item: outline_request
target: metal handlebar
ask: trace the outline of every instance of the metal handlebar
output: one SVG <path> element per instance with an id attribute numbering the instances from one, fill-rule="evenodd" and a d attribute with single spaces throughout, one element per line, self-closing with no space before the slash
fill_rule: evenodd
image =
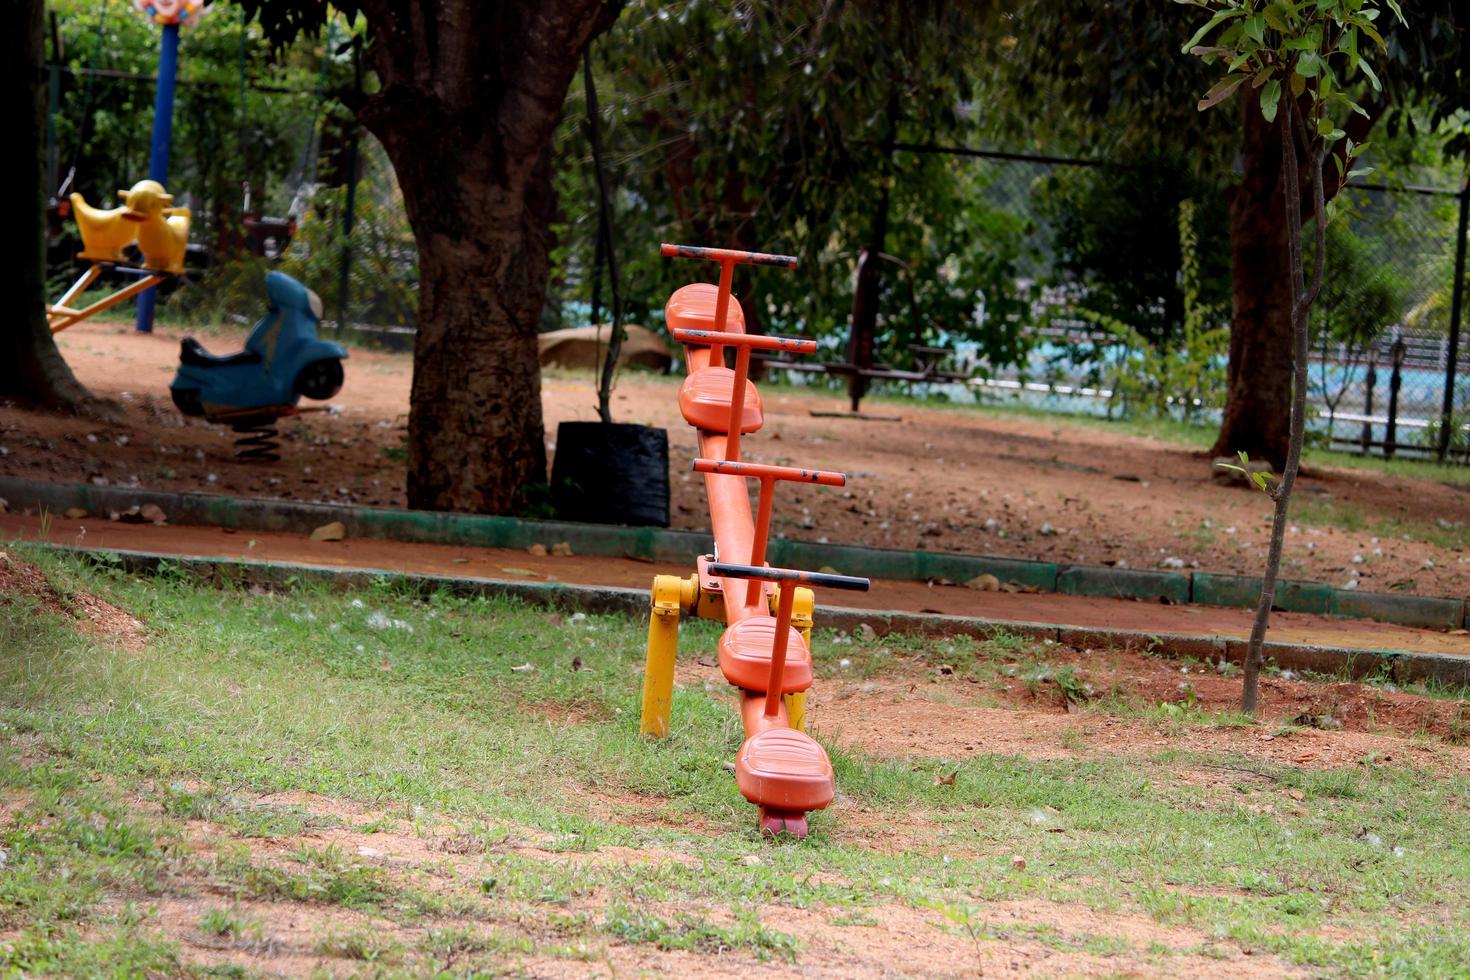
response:
<path id="1" fill-rule="evenodd" d="M 696 472 L 740 476 L 760 479 L 810 483 L 836 487 L 845 486 L 846 478 L 844 473 L 755 463 L 702 458 L 695 458 L 692 469 Z"/>
<path id="2" fill-rule="evenodd" d="M 806 585 L 854 591 L 868 591 L 872 585 L 869 579 L 828 573 L 717 562 L 708 564 L 709 574 L 718 577 L 777 582 L 792 582 Z"/>
<path id="3" fill-rule="evenodd" d="M 698 246 L 661 243 L 660 254 L 665 257 L 677 257 L 722 262 L 779 267 L 793 269 L 798 265 L 798 257 L 782 255 Z"/>
<path id="4" fill-rule="evenodd" d="M 765 335 L 716 331 L 687 328 L 676 328 L 671 332 L 676 341 L 714 347 L 736 347 L 807 354 L 816 353 L 818 346 L 816 340 L 776 337 Z"/>

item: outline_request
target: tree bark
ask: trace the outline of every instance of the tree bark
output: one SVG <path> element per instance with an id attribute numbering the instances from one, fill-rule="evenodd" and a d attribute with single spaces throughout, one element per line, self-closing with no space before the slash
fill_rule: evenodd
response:
<path id="1" fill-rule="evenodd" d="M 358 119 L 382 141 L 394 166 L 420 252 L 420 294 L 409 422 L 408 501 L 413 508 L 491 513 L 515 512 L 528 488 L 547 480 L 536 336 L 546 288 L 556 200 L 551 177 L 551 143 L 566 93 L 587 44 L 616 18 L 617 5 L 600 0 L 404 3 L 381 0 L 363 5 L 375 35 L 370 54 L 381 88 L 360 107 Z"/>
<path id="2" fill-rule="evenodd" d="M 30 111 L 17 114 L 15 135 L 20 158 L 15 167 L 16 186 L 32 188 L 32 198 L 21 208 L 18 253 L 9 282 L 13 303 L 8 321 L 0 330 L 0 397 L 54 410 L 101 415 L 111 415 L 112 404 L 93 398 L 77 380 L 55 345 L 45 313 L 47 287 L 45 258 L 47 178 L 43 158 L 45 112 L 43 14 L 42 0 L 28 0 L 21 8 L 19 20 L 0 40 L 0 71 L 11 80 L 3 85 L 6 91 L 23 93 Z"/>
<path id="3" fill-rule="evenodd" d="M 1253 458 L 1269 460 L 1279 473 L 1287 457 L 1292 376 L 1292 295 L 1287 222 L 1281 203 L 1282 141 L 1277 127 L 1265 121 L 1254 99 L 1240 98 L 1238 102 L 1242 117 L 1242 178 L 1230 196 L 1232 268 L 1232 315 L 1226 400 L 1220 432 L 1212 452 L 1217 456 L 1233 456 L 1243 450 Z"/>
<path id="4" fill-rule="evenodd" d="M 1211 453 L 1232 458 L 1239 451 L 1270 462 L 1278 473 L 1283 470 L 1288 452 L 1291 396 L 1292 307 L 1288 253 L 1290 235 L 1282 208 L 1282 138 L 1278 127 L 1264 120 L 1253 97 L 1236 96 L 1242 131 L 1242 177 L 1230 196 L 1232 268 L 1232 316 L 1226 399 L 1220 432 Z M 1386 97 L 1364 102 L 1365 115 L 1355 115 L 1344 125 L 1352 142 L 1362 143 L 1389 105 Z M 1333 155 L 1340 156 L 1346 143 L 1340 142 L 1315 171 L 1322 184 L 1324 201 L 1333 199 L 1342 181 Z M 1313 218 L 1316 206 L 1311 197 L 1312 167 L 1304 167 L 1299 184 L 1303 221 Z"/>

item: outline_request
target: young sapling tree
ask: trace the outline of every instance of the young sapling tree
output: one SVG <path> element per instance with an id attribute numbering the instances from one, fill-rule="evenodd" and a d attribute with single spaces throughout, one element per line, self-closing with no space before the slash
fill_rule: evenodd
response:
<path id="1" fill-rule="evenodd" d="M 1226 72 L 1197 103 L 1202 112 L 1235 96 L 1256 101 L 1266 123 L 1278 126 L 1281 149 L 1280 181 L 1287 228 L 1293 383 L 1287 456 L 1279 482 L 1253 472 L 1251 479 L 1274 500 L 1274 512 L 1267 561 L 1243 670 L 1242 711 L 1256 713 L 1264 642 L 1277 584 L 1291 497 L 1298 474 L 1304 437 L 1309 363 L 1309 316 L 1325 277 L 1327 212 L 1323 167 L 1334 166 L 1343 181 L 1360 173 L 1349 168 L 1366 146 L 1349 140 L 1342 125 L 1351 113 L 1366 114 L 1352 94 L 1364 84 L 1381 87 L 1366 55 L 1384 48 L 1383 38 L 1374 25 L 1383 13 L 1376 0 L 1177 0 L 1207 10 L 1212 14 L 1183 48 L 1211 64 L 1224 63 Z M 1310 273 L 1304 263 L 1303 226 L 1310 217 L 1314 244 Z M 1404 22 L 1398 0 L 1383 0 L 1394 16 Z"/>

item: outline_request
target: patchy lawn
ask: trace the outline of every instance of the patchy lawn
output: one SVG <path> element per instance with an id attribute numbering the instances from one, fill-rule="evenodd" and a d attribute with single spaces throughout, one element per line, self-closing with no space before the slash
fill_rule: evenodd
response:
<path id="1" fill-rule="evenodd" d="M 391 584 L 347 594 L 312 587 L 265 595 L 206 587 L 179 573 L 144 580 L 40 551 L 9 552 L 0 604 L 0 972 L 74 974 L 586 974 L 1230 975 L 1456 974 L 1470 958 L 1462 911 L 1470 901 L 1469 784 L 1458 694 L 1276 675 L 1268 683 L 1269 721 L 1253 723 L 1230 712 L 1230 668 L 1114 651 L 1071 651 L 1003 637 L 987 643 L 818 635 L 813 725 L 838 767 L 839 798 L 803 843 L 763 841 L 727 767 L 742 737 L 733 699 L 712 665 L 713 624 L 685 626 L 672 739 L 651 743 L 636 736 L 644 623 L 622 618 L 557 614 L 512 603 L 405 594 Z"/>

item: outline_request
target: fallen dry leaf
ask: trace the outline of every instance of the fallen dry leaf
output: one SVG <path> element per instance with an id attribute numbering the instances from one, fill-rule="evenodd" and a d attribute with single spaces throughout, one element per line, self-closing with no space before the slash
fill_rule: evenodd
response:
<path id="1" fill-rule="evenodd" d="M 346 534 L 346 529 L 344 524 L 338 520 L 315 528 L 310 536 L 310 540 L 322 542 L 332 542 L 345 540 Z"/>

